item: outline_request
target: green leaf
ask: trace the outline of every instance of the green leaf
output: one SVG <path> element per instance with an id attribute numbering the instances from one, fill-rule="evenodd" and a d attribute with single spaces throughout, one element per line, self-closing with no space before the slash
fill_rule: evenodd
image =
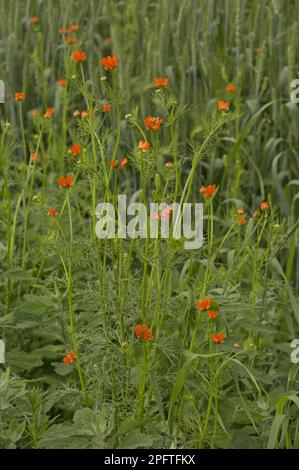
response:
<path id="1" fill-rule="evenodd" d="M 20 351 L 7 351 L 6 356 L 6 363 L 13 369 L 17 371 L 29 371 L 35 368 L 35 367 L 39 367 L 43 365 L 43 361 L 42 361 L 40 352 L 36 351 L 30 353 L 18 350 Z"/>
<path id="2" fill-rule="evenodd" d="M 267 445 L 267 449 L 274 449 L 276 446 L 277 441 L 282 424 L 287 417 L 285 416 L 287 415 L 278 415 L 274 418 L 270 431 Z"/>
<path id="3" fill-rule="evenodd" d="M 143 433 L 136 429 L 134 429 L 128 433 L 124 439 L 123 439 L 118 447 L 120 449 L 129 449 L 146 448 L 150 448 L 153 444 L 153 438 L 147 434 Z"/>

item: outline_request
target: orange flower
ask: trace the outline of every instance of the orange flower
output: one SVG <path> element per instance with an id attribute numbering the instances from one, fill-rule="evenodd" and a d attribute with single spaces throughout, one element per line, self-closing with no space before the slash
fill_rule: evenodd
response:
<path id="1" fill-rule="evenodd" d="M 221 344 L 223 343 L 225 338 L 225 334 L 221 333 L 216 333 L 211 335 L 212 341 L 217 344 Z"/>
<path id="2" fill-rule="evenodd" d="M 31 17 L 30 21 L 31 21 L 32 24 L 36 24 L 40 22 L 40 18 L 38 17 Z"/>
<path id="3" fill-rule="evenodd" d="M 107 103 L 103 105 L 102 108 L 102 112 L 105 113 L 110 112 L 111 110 L 111 104 Z"/>
<path id="4" fill-rule="evenodd" d="M 218 311 L 216 310 L 210 310 L 207 312 L 208 318 L 212 319 L 216 319 L 218 316 Z"/>
<path id="5" fill-rule="evenodd" d="M 153 212 L 151 216 L 153 220 L 158 220 L 165 219 L 170 217 L 173 211 L 172 207 L 170 205 L 166 205 L 163 210 L 161 210 L 157 212 Z"/>
<path id="6" fill-rule="evenodd" d="M 39 109 L 34 109 L 31 111 L 31 115 L 34 117 L 36 117 L 40 115 L 40 113 Z"/>
<path id="7" fill-rule="evenodd" d="M 118 67 L 118 57 L 115 55 L 111 55 L 113 56 L 108 56 L 104 57 L 101 59 L 101 63 L 104 69 L 104 70 L 109 71 L 113 70 L 113 69 Z"/>
<path id="8" fill-rule="evenodd" d="M 128 158 L 126 157 L 124 157 L 121 161 L 119 165 L 119 168 L 122 169 L 128 162 Z"/>
<path id="9" fill-rule="evenodd" d="M 152 332 L 147 330 L 147 326 L 144 322 L 144 324 L 138 324 L 138 325 L 134 327 L 134 332 L 137 337 L 142 340 L 146 341 L 151 340 L 153 339 L 153 335 Z"/>
<path id="10" fill-rule="evenodd" d="M 78 51 L 74 51 L 72 55 L 72 58 L 75 63 L 80 63 L 86 60 L 86 56 L 87 56 L 86 52 L 76 50 Z"/>
<path id="11" fill-rule="evenodd" d="M 168 161 L 165 165 L 165 167 L 169 168 L 173 168 L 174 165 L 172 161 Z"/>
<path id="12" fill-rule="evenodd" d="M 218 103 L 218 110 L 221 111 L 228 111 L 230 107 L 230 106 L 228 102 L 223 100 L 219 100 Z"/>
<path id="13" fill-rule="evenodd" d="M 245 214 L 243 209 L 241 208 L 239 208 L 237 212 L 237 224 L 241 225 L 246 223 L 248 219 L 247 215 Z"/>
<path id="14" fill-rule="evenodd" d="M 38 153 L 34 152 L 31 154 L 31 161 L 36 162 L 39 160 L 39 156 Z"/>
<path id="15" fill-rule="evenodd" d="M 118 160 L 116 161 L 112 160 L 111 164 L 112 168 L 117 169 L 115 170 L 122 169 L 128 162 L 128 158 L 126 157 L 124 157 L 119 164 Z"/>
<path id="16" fill-rule="evenodd" d="M 69 28 L 63 27 L 62 26 L 59 30 L 59 33 L 63 35 L 68 34 L 66 33 L 70 32 Z"/>
<path id="17" fill-rule="evenodd" d="M 149 142 L 145 141 L 141 141 L 143 140 L 139 141 L 138 148 L 144 152 L 146 152 L 150 150 L 151 146 Z"/>
<path id="18" fill-rule="evenodd" d="M 25 93 L 23 92 L 15 92 L 15 101 L 21 101 L 25 99 Z"/>
<path id="19" fill-rule="evenodd" d="M 74 177 L 70 175 L 65 177 L 62 176 L 57 179 L 57 182 L 60 187 L 65 188 L 72 187 L 74 182 Z"/>
<path id="20" fill-rule="evenodd" d="M 64 88 L 67 84 L 67 80 L 63 79 L 58 79 L 60 80 L 56 80 L 58 81 L 56 82 L 59 87 Z"/>
<path id="21" fill-rule="evenodd" d="M 255 219 L 260 217 L 260 215 L 261 215 L 259 210 L 256 210 L 253 214 L 253 218 L 255 218 Z"/>
<path id="22" fill-rule="evenodd" d="M 230 84 L 231 85 L 227 85 L 225 88 L 225 91 L 229 93 L 233 93 L 235 92 L 237 88 L 236 85 Z"/>
<path id="23" fill-rule="evenodd" d="M 70 45 L 73 45 L 77 43 L 78 41 L 79 40 L 75 37 L 74 37 L 69 36 L 65 38 L 65 42 Z"/>
<path id="24" fill-rule="evenodd" d="M 79 30 L 80 26 L 77 24 L 73 24 L 75 25 L 71 25 L 69 29 L 71 32 L 75 32 Z"/>
<path id="25" fill-rule="evenodd" d="M 173 211 L 172 207 L 170 205 L 166 205 L 166 207 L 162 210 L 161 215 L 162 218 L 169 218 Z"/>
<path id="26" fill-rule="evenodd" d="M 163 122 L 163 118 L 161 117 L 156 117 L 148 116 L 148 117 L 144 119 L 144 123 L 147 129 L 147 130 L 158 131 L 159 129 L 159 128 Z"/>
<path id="27" fill-rule="evenodd" d="M 73 351 L 69 353 L 63 358 L 63 362 L 67 364 L 68 365 L 72 365 L 76 360 L 76 355 Z"/>
<path id="28" fill-rule="evenodd" d="M 247 215 L 244 215 L 240 216 L 240 214 L 237 218 L 237 224 L 242 225 L 246 223 L 247 223 L 248 219 Z"/>
<path id="29" fill-rule="evenodd" d="M 52 217 L 56 217 L 58 214 L 58 210 L 57 212 L 56 208 L 52 208 L 48 210 L 48 216 Z"/>
<path id="30" fill-rule="evenodd" d="M 155 78 L 155 83 L 156 87 L 160 88 L 167 87 L 169 79 L 165 77 L 159 77 Z"/>
<path id="31" fill-rule="evenodd" d="M 197 301 L 196 304 L 198 309 L 202 311 L 206 311 L 207 310 L 211 307 L 212 303 L 212 299 L 208 297 L 205 298 L 205 299 L 201 301 Z"/>
<path id="32" fill-rule="evenodd" d="M 208 198 L 213 196 L 217 188 L 217 186 L 215 185 L 210 185 L 206 186 L 202 186 L 199 191 L 203 196 L 204 198 Z"/>
<path id="33" fill-rule="evenodd" d="M 89 112 L 87 111 L 82 111 L 81 114 L 81 118 L 84 119 L 89 117 Z"/>
<path id="34" fill-rule="evenodd" d="M 261 52 L 262 50 L 262 48 L 253 48 L 253 52 L 257 53 L 257 54 Z"/>
<path id="35" fill-rule="evenodd" d="M 70 150 L 73 156 L 78 156 L 76 155 L 80 154 L 81 150 L 81 148 L 80 144 L 74 144 L 71 148 Z"/>
<path id="36" fill-rule="evenodd" d="M 50 119 L 55 110 L 53 107 L 48 107 L 45 112 L 44 115 L 45 118 Z"/>
<path id="37" fill-rule="evenodd" d="M 260 209 L 263 211 L 268 211 L 269 209 L 269 203 L 266 201 L 262 202 L 260 204 Z"/>

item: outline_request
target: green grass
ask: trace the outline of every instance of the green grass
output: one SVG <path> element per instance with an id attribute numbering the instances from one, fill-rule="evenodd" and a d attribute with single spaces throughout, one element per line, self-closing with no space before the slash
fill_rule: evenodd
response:
<path id="1" fill-rule="evenodd" d="M 0 77 L 6 85 L 6 103 L 1 105 L 0 178 L 0 336 L 6 344 L 6 360 L 0 371 L 0 448 L 299 448 L 298 364 L 292 364 L 290 342 L 299 335 L 298 274 L 298 200 L 299 170 L 298 143 L 299 104 L 290 103 L 290 82 L 299 75 L 298 23 L 299 1 L 200 0 L 56 1 L 0 1 Z M 161 202 L 204 202 L 199 189 L 210 184 L 218 185 L 216 195 L 204 204 L 204 246 L 196 250 L 184 250 L 183 240 L 120 239 L 102 240 L 95 237 L 96 205 L 103 201 L 115 203 L 118 194 L 127 194 L 128 201 Z M 210 319 L 196 307 L 196 301 L 211 297 L 219 310 L 217 319 Z M 58 28 L 79 23 L 76 46 L 66 45 Z M 110 53 L 119 56 L 119 68 L 105 73 L 99 60 Z M 144 117 L 163 116 L 164 121 L 158 133 L 145 130 Z M 133 327 L 145 322 L 155 337 L 150 341 L 138 340 Z M 62 175 L 72 175 L 76 178 L 72 189 L 59 188 L 56 181 Z M 72 50 L 87 51 L 87 59 L 80 66 L 71 60 Z M 154 78 L 168 76 L 169 86 L 156 93 Z M 140 152 L 137 147 L 143 136 L 153 145 L 149 153 Z M 120 160 L 127 155 L 128 163 L 122 170 L 113 170 L 111 160 Z M 262 201 L 268 201 L 270 209 L 257 218 L 252 217 Z M 229 112 L 217 111 L 217 101 L 222 99 L 231 103 Z M 225 333 L 224 344 L 213 344 L 211 333 Z M 72 351 L 77 355 L 74 364 L 68 365 L 61 360 Z M 79 142 L 82 153 L 72 158 L 70 147 Z M 237 224 L 239 208 L 247 214 L 246 224 Z M 89 110 L 89 118 L 74 117 L 74 110 Z M 47 107 L 56 108 L 51 120 L 42 117 Z M 23 102 L 15 102 L 14 92 L 25 91 Z M 111 112 L 103 114 L 100 107 L 108 101 L 112 106 Z M 67 79 L 67 88 L 57 87 L 57 79 Z M 224 91 L 228 84 L 237 85 L 234 94 Z M 57 217 L 48 217 L 47 210 L 57 208 Z M 37 151 L 40 160 L 34 164 L 29 157 Z M 37 27 L 30 23 L 31 16 L 40 17 Z M 164 167 L 169 160 L 174 168 Z M 40 116 L 31 115 L 38 108 Z"/>

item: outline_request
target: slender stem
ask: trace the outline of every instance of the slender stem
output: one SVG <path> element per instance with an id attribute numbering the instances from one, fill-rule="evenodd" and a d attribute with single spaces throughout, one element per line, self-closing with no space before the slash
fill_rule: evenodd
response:
<path id="1" fill-rule="evenodd" d="M 71 244 L 73 241 L 73 231 L 72 214 L 70 205 L 69 190 L 66 190 L 66 200 L 68 209 L 69 221 L 70 234 L 70 238 Z"/>

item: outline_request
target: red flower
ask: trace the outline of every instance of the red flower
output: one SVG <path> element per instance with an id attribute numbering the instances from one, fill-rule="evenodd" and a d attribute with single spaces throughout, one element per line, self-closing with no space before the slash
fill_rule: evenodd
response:
<path id="1" fill-rule="evenodd" d="M 230 107 L 229 103 L 223 100 L 219 100 L 218 103 L 218 110 L 221 111 L 228 111 Z"/>
<path id="2" fill-rule="evenodd" d="M 173 211 L 172 207 L 170 205 L 166 205 L 166 206 L 161 212 L 161 217 L 164 218 L 169 218 L 171 215 Z"/>
<path id="3" fill-rule="evenodd" d="M 61 27 L 59 30 L 59 33 L 63 35 L 67 34 L 67 33 L 71 31 L 69 29 L 65 27 Z"/>
<path id="4" fill-rule="evenodd" d="M 56 82 L 58 86 L 61 86 L 59 87 L 64 88 L 67 84 L 67 80 L 63 79 L 58 79 L 60 80 L 56 80 L 58 81 Z"/>
<path id="5" fill-rule="evenodd" d="M 124 157 L 119 164 L 118 161 L 116 161 L 112 160 L 111 164 L 112 168 L 117 169 L 115 170 L 122 169 L 128 162 L 128 158 L 126 157 Z"/>
<path id="6" fill-rule="evenodd" d="M 159 128 L 163 122 L 163 118 L 159 117 L 155 117 L 149 116 L 148 117 L 144 119 L 144 123 L 147 129 L 147 130 L 158 131 L 159 129 Z"/>
<path id="7" fill-rule="evenodd" d="M 81 118 L 84 119 L 89 117 L 89 112 L 87 111 L 82 111 L 81 114 Z"/>
<path id="8" fill-rule="evenodd" d="M 128 158 L 126 157 L 124 157 L 121 161 L 119 165 L 119 168 L 122 169 L 128 162 Z"/>
<path id="9" fill-rule="evenodd" d="M 72 187 L 74 182 L 74 177 L 70 175 L 65 177 L 62 176 L 57 179 L 57 182 L 60 187 L 65 188 Z"/>
<path id="10" fill-rule="evenodd" d="M 74 37 L 69 36 L 65 38 L 65 42 L 70 45 L 73 45 L 77 43 L 78 41 L 79 40 L 75 37 Z"/>
<path id="11" fill-rule="evenodd" d="M 207 314 L 208 316 L 208 318 L 212 319 L 216 319 L 218 316 L 218 311 L 216 310 L 208 310 Z"/>
<path id="12" fill-rule="evenodd" d="M 39 109 L 33 109 L 31 112 L 31 116 L 34 117 L 36 117 L 40 115 L 40 113 Z"/>
<path id="13" fill-rule="evenodd" d="M 156 211 L 151 214 L 152 219 L 154 220 L 158 220 L 165 219 L 170 217 L 173 211 L 172 207 L 170 205 L 166 205 L 163 210 Z"/>
<path id="14" fill-rule="evenodd" d="M 212 341 L 217 344 L 221 344 L 223 343 L 225 338 L 225 334 L 221 333 L 216 333 L 211 335 Z"/>
<path id="15" fill-rule="evenodd" d="M 260 209 L 263 211 L 268 211 L 269 209 L 269 203 L 266 201 L 262 202 L 260 204 Z"/>
<path id="16" fill-rule="evenodd" d="M 31 161 L 36 162 L 39 160 L 39 156 L 38 153 L 34 152 L 31 154 Z"/>
<path id="17" fill-rule="evenodd" d="M 151 340 L 153 339 L 153 335 L 152 332 L 147 330 L 147 326 L 144 322 L 144 324 L 138 324 L 138 325 L 134 327 L 134 332 L 137 337 L 142 340 L 147 341 Z"/>
<path id="18" fill-rule="evenodd" d="M 247 215 L 242 215 L 244 216 L 238 216 L 237 219 L 237 224 L 242 225 L 247 223 L 248 219 Z"/>
<path id="19" fill-rule="evenodd" d="M 56 208 L 52 208 L 48 210 L 48 216 L 52 217 L 56 217 L 58 214 L 58 210 L 57 212 Z"/>
<path id="20" fill-rule="evenodd" d="M 110 112 L 111 110 L 111 104 L 107 103 L 103 105 L 102 108 L 102 112 L 105 113 Z"/>
<path id="21" fill-rule="evenodd" d="M 75 25 L 71 25 L 69 29 L 71 32 L 77 32 L 75 31 L 79 30 L 80 26 L 76 24 Z"/>
<path id="22" fill-rule="evenodd" d="M 71 148 L 71 150 L 70 150 L 73 156 L 78 156 L 76 155 L 80 154 L 81 150 L 81 148 L 80 144 L 74 144 Z"/>
<path id="23" fill-rule="evenodd" d="M 101 63 L 105 71 L 110 71 L 113 69 L 118 67 L 118 57 L 115 55 L 111 55 L 113 56 L 108 56 L 104 57 L 101 59 Z"/>
<path id="24" fill-rule="evenodd" d="M 80 63 L 86 60 L 86 56 L 87 56 L 86 52 L 76 50 L 78 51 L 74 51 L 72 55 L 72 60 L 76 63 Z"/>
<path id="25" fill-rule="evenodd" d="M 143 140 L 139 141 L 138 148 L 144 152 L 146 152 L 150 150 L 151 146 L 149 142 L 145 141 L 141 141 Z"/>
<path id="26" fill-rule="evenodd" d="M 228 84 L 225 88 L 225 91 L 229 93 L 232 93 L 236 91 L 237 87 L 235 85 L 231 84 L 229 86 Z"/>
<path id="27" fill-rule="evenodd" d="M 253 214 L 253 218 L 255 218 L 255 219 L 260 217 L 260 215 L 261 215 L 259 210 L 256 210 Z"/>
<path id="28" fill-rule="evenodd" d="M 50 119 L 55 110 L 53 107 L 48 107 L 45 112 L 44 115 L 45 118 Z"/>
<path id="29" fill-rule="evenodd" d="M 155 78 L 155 83 L 156 87 L 160 88 L 167 87 L 169 79 L 165 77 L 159 77 Z"/>
<path id="30" fill-rule="evenodd" d="M 197 301 L 196 304 L 199 310 L 204 311 L 208 310 L 211 307 L 212 303 L 212 299 L 208 297 L 205 298 L 205 299 L 201 301 Z"/>
<path id="31" fill-rule="evenodd" d="M 241 225 L 244 224 L 248 221 L 248 218 L 246 214 L 245 214 L 243 209 L 241 208 L 239 208 L 237 212 L 238 216 L 237 214 L 237 224 Z"/>
<path id="32" fill-rule="evenodd" d="M 30 21 L 31 21 L 32 24 L 38 24 L 40 22 L 40 18 L 38 17 L 31 17 Z"/>
<path id="33" fill-rule="evenodd" d="M 23 92 L 15 92 L 15 101 L 20 101 L 24 100 L 25 96 L 25 93 Z"/>
<path id="34" fill-rule="evenodd" d="M 73 352 L 68 353 L 63 359 L 63 362 L 67 364 L 68 365 L 72 365 L 76 360 L 76 354 Z"/>
<path id="35" fill-rule="evenodd" d="M 204 198 L 208 198 L 213 196 L 217 188 L 217 186 L 215 185 L 210 185 L 206 186 L 202 186 L 199 191 L 203 196 Z"/>

